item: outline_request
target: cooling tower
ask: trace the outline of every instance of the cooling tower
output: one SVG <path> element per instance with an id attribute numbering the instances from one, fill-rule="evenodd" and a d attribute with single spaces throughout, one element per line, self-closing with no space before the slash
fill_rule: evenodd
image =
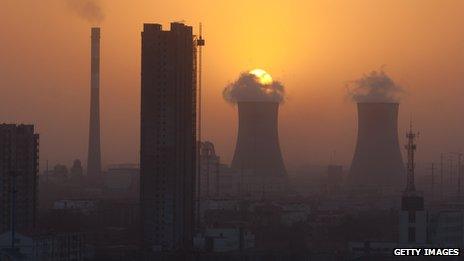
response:
<path id="1" fill-rule="evenodd" d="M 278 133 L 278 113 L 279 103 L 275 102 L 238 102 L 239 123 L 237 140 L 233 160 L 231 166 L 235 171 L 252 171 L 254 176 L 265 177 L 284 177 L 286 173 L 280 149 Z"/>
<path id="2" fill-rule="evenodd" d="M 372 186 L 378 188 L 384 188 L 389 187 L 395 189 L 402 189 L 404 186 L 406 175 L 399 144 L 397 123 L 399 103 L 358 103 L 358 132 L 356 148 L 349 175 L 349 181 L 351 185 L 355 187 L 364 186 Z"/>

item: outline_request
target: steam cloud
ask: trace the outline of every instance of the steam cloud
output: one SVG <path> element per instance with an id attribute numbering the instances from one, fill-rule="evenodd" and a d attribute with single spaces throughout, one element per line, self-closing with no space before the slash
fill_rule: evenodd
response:
<path id="1" fill-rule="evenodd" d="M 382 70 L 377 71 L 373 71 L 368 74 L 366 74 L 361 78 L 352 82 L 348 87 L 348 93 L 352 100 L 356 102 L 399 102 L 400 98 L 400 95 L 403 91 L 402 87 L 398 85 Z"/>
<path id="2" fill-rule="evenodd" d="M 95 24 L 99 24 L 103 21 L 105 16 L 101 7 L 101 5 L 99 0 L 66 0 L 69 8 L 71 10 L 80 17 L 86 20 L 90 23 Z"/>
<path id="3" fill-rule="evenodd" d="M 226 86 L 226 87 L 223 91 L 223 96 L 225 100 L 233 104 L 244 101 L 265 102 L 275 102 L 282 103 L 284 100 L 284 87 L 281 83 L 277 81 L 273 81 L 269 84 L 262 84 L 256 76 L 248 72 L 242 72 L 239 77 L 236 81 Z"/>

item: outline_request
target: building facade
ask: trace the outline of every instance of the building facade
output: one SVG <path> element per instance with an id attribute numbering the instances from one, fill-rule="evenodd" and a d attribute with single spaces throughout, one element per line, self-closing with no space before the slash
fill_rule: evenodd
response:
<path id="1" fill-rule="evenodd" d="M 192 247 L 194 224 L 194 206 L 196 162 L 196 48 L 195 38 L 192 32 L 192 27 L 179 23 L 172 23 L 169 31 L 162 30 L 161 24 L 144 24 L 142 35 L 141 96 L 141 145 L 140 166 L 141 182 L 140 186 L 141 202 L 142 238 L 145 247 L 155 251 L 178 251 L 187 250 Z"/>
<path id="2" fill-rule="evenodd" d="M 37 192 L 38 176 L 39 135 L 35 133 L 33 125 L 0 124 L 0 233 L 10 230 L 13 223 L 16 230 L 30 230 L 35 228 L 38 199 Z M 13 215 L 15 217 L 12 223 L 12 219 Z M 11 213 L 14 209 L 14 215 Z"/>
<path id="3" fill-rule="evenodd" d="M 38 233 L 29 235 L 17 234 L 15 235 L 17 255 L 23 259 L 11 259 L 14 260 L 26 260 L 49 261 L 71 261 L 92 260 L 93 256 L 92 249 L 86 243 L 86 233 Z M 0 235 L 0 249 L 8 249 L 10 238 L 9 232 Z M 2 259 L 2 255 L 0 251 L 0 260 L 11 260 L 6 256 Z"/>
<path id="4" fill-rule="evenodd" d="M 464 211 L 457 209 L 439 209 L 430 213 L 429 228 L 429 239 L 431 243 L 435 246 L 440 247 L 460 247 L 464 246 Z"/>

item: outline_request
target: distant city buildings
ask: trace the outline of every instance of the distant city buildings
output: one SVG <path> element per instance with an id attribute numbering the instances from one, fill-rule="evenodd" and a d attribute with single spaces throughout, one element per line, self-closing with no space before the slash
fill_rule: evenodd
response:
<path id="1" fill-rule="evenodd" d="M 441 247 L 462 247 L 464 244 L 464 211 L 461 206 L 457 208 L 448 207 L 440 208 L 430 212 L 428 218 L 428 238 L 431 243 L 436 246 Z"/>
<path id="2" fill-rule="evenodd" d="M 117 198 L 138 199 L 140 195 L 139 193 L 140 179 L 140 173 L 139 166 L 135 164 L 118 164 L 109 166 L 104 177 L 104 181 L 103 185 L 104 193 L 107 197 L 113 198 Z"/>
<path id="3" fill-rule="evenodd" d="M 81 161 L 79 159 L 75 159 L 72 166 L 70 169 L 70 174 L 71 178 L 82 178 L 83 174 L 83 169 Z"/>
<path id="4" fill-rule="evenodd" d="M 32 125 L 0 124 L 0 260 L 306 260 L 334 260 L 357 259 L 381 260 L 392 256 L 393 249 L 400 247 L 447 247 L 462 248 L 464 244 L 464 207 L 461 195 L 462 153 L 450 153 L 441 157 L 440 176 L 431 176 L 431 197 L 440 199 L 427 206 L 423 194 L 415 190 L 414 133 L 409 132 L 407 173 L 399 149 L 397 124 L 398 102 L 358 102 L 358 137 L 355 153 L 346 184 L 342 165 L 317 166 L 307 165 L 298 170 L 287 171 L 281 154 L 278 133 L 278 101 L 237 101 L 239 117 L 238 135 L 234 156 L 230 166 L 223 164 L 212 142 L 197 140 L 197 60 L 196 46 L 202 40 L 193 35 L 192 27 L 175 22 L 167 32 L 158 24 L 144 24 L 142 35 L 141 84 L 141 131 L 140 164 L 113 164 L 103 171 L 101 165 L 99 104 L 100 28 L 91 28 L 91 100 L 88 156 L 86 172 L 80 160 L 74 160 L 73 165 L 58 164 L 45 170 L 38 183 L 39 138 Z M 399 194 L 406 176 L 408 184 L 400 199 Z"/>
<path id="5" fill-rule="evenodd" d="M 58 183 L 64 183 L 69 177 L 69 173 L 68 169 L 66 165 L 58 164 L 54 166 L 51 178 Z"/>
<path id="6" fill-rule="evenodd" d="M 191 27 L 180 23 L 171 23 L 170 31 L 163 31 L 161 24 L 144 24 L 142 35 L 141 100 L 141 151 L 140 160 L 141 190 L 142 238 L 145 247 L 155 251 L 178 251 L 191 249 L 192 245 L 194 226 L 194 198 L 196 164 L 196 43 Z"/>
<path id="7" fill-rule="evenodd" d="M 36 223 L 38 200 L 38 176 L 39 140 L 39 136 L 35 131 L 33 125 L 0 124 L 0 233 L 11 230 L 13 223 L 17 231 L 28 231 L 34 229 Z"/>
<path id="8" fill-rule="evenodd" d="M 75 183 L 76 182 L 78 178 L 82 178 L 82 176 L 72 175 L 77 173 L 70 173 L 70 172 L 67 166 L 63 164 L 56 164 L 52 169 L 48 169 L 48 162 L 47 165 L 47 169 L 43 171 L 41 176 L 40 177 L 40 182 L 47 182 L 57 184 L 65 184 L 70 180 L 68 179 L 73 179 Z M 74 169 L 74 171 L 80 171 L 75 169 Z"/>
<path id="9" fill-rule="evenodd" d="M 195 248 L 200 251 L 215 252 L 219 253 L 223 252 L 244 251 L 255 247 L 255 236 L 248 230 L 243 229 L 239 227 L 235 227 L 231 227 L 215 228 L 209 228 L 205 229 L 204 234 L 199 236 L 195 237 Z"/>
<path id="10" fill-rule="evenodd" d="M 212 142 L 206 141 L 201 143 L 200 152 L 200 188 L 199 186 L 200 194 L 200 198 L 204 198 L 215 197 L 219 196 L 220 188 L 220 157 L 216 154 L 214 146 Z"/>
<path id="11" fill-rule="evenodd" d="M 55 202 L 54 201 L 53 208 L 55 210 L 65 210 L 73 212 L 79 212 L 84 214 L 88 214 L 96 211 L 98 202 L 96 199 L 87 199 L 89 200 L 81 199 L 62 199 L 64 200 L 59 200 Z"/>
<path id="12" fill-rule="evenodd" d="M 7 249 L 9 246 L 10 237 L 9 233 L 0 234 L 0 260 L 73 260 L 77 261 L 86 260 L 91 260 L 93 256 L 91 249 L 86 243 L 85 239 L 86 234 L 81 232 L 67 233 L 69 232 L 57 233 L 33 233 L 20 233 L 16 235 L 16 247 L 15 254 L 2 253 L 1 249 Z"/>

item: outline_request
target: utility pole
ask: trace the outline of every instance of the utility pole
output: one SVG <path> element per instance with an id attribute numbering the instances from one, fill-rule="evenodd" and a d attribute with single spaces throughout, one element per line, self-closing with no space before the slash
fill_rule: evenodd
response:
<path id="1" fill-rule="evenodd" d="M 211 151 L 209 150 L 207 151 L 206 160 L 206 179 L 207 177 L 206 184 L 206 197 L 209 198 L 210 196 L 210 155 Z"/>
<path id="2" fill-rule="evenodd" d="M 432 201 L 434 201 L 435 197 L 435 191 L 434 184 L 435 186 L 434 181 L 435 183 L 434 177 L 435 179 L 434 174 L 434 163 L 432 163 L 431 166 L 431 187 Z"/>
<path id="3" fill-rule="evenodd" d="M 444 182 L 443 177 L 443 153 L 441 153 L 440 160 L 440 174 L 441 178 L 440 176 L 441 181 L 439 182 L 441 182 L 440 187 L 440 197 L 443 202 L 444 193 L 443 182 Z"/>
<path id="4" fill-rule="evenodd" d="M 220 171 L 220 163 L 219 158 L 216 162 L 216 174 L 215 172 L 216 176 L 216 197 L 219 197 L 220 193 L 220 179 L 219 175 Z"/>
<path id="5" fill-rule="evenodd" d="M 457 168 L 458 182 L 458 200 L 462 199 L 461 198 L 461 162 L 462 154 L 460 153 L 456 154 L 458 155 L 458 164 Z"/>

